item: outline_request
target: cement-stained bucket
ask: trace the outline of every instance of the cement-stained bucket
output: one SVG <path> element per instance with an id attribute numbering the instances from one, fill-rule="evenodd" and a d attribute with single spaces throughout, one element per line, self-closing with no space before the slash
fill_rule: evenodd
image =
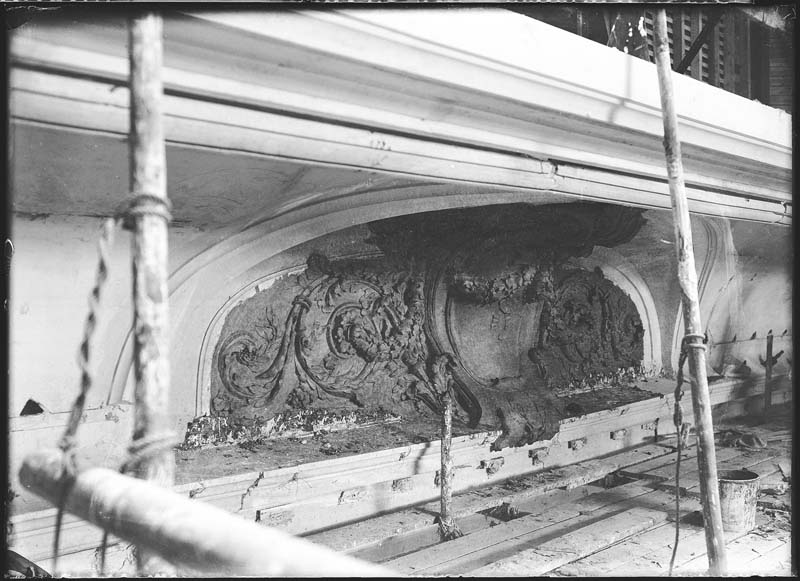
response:
<path id="1" fill-rule="evenodd" d="M 759 480 L 759 475 L 746 469 L 721 471 L 718 475 L 723 530 L 731 532 L 746 532 L 752 530 L 755 526 L 755 521 Z"/>

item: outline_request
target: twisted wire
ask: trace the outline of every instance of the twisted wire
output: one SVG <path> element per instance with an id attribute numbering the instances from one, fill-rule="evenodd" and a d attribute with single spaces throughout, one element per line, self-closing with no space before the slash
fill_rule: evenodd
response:
<path id="1" fill-rule="evenodd" d="M 98 263 L 94 285 L 89 297 L 89 311 L 84 324 L 84 331 L 78 354 L 78 363 L 80 371 L 80 385 L 79 392 L 71 408 L 67 424 L 58 444 L 63 453 L 63 459 L 61 476 L 62 488 L 57 514 L 53 548 L 53 561 L 54 577 L 57 569 L 61 530 L 64 509 L 69 490 L 69 483 L 73 482 L 76 470 L 74 450 L 76 446 L 76 434 L 85 409 L 86 398 L 93 382 L 90 366 L 90 346 L 97 323 L 97 313 L 99 308 L 101 293 L 108 276 L 109 251 L 113 243 L 115 227 L 121 223 L 125 229 L 133 229 L 136 219 L 145 215 L 159 216 L 169 223 L 171 219 L 171 203 L 161 196 L 139 192 L 131 196 L 118 207 L 113 218 L 104 220 L 98 243 Z M 123 473 L 146 458 L 159 452 L 167 446 L 174 447 L 176 438 L 174 434 L 162 434 L 133 443 L 129 449 L 129 457 L 119 471 Z M 102 575 L 105 567 L 108 533 L 104 530 L 100 567 Z"/>
<path id="2" fill-rule="evenodd" d="M 84 412 L 86 397 L 92 385 L 93 380 L 90 368 L 90 344 L 96 328 L 98 311 L 102 290 L 107 279 L 109 250 L 113 242 L 116 219 L 107 219 L 103 223 L 98 244 L 98 262 L 94 285 L 89 297 L 89 311 L 84 324 L 84 331 L 78 354 L 78 364 L 80 371 L 80 386 L 79 393 L 72 405 L 68 422 L 58 444 L 63 453 L 63 458 L 61 475 L 62 491 L 57 512 L 53 551 L 53 567 L 55 576 L 57 571 L 60 537 L 64 508 L 69 489 L 68 483 L 72 481 L 76 471 L 74 450 L 76 446 L 76 434 Z"/>

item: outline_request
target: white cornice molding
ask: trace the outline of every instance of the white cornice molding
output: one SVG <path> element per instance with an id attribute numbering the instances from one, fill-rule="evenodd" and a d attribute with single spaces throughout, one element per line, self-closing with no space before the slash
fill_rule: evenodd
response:
<path id="1" fill-rule="evenodd" d="M 448 85 L 526 105 L 576 115 L 597 123 L 662 136 L 661 108 L 655 65 L 508 10 L 496 8 L 467 8 L 446 10 L 414 9 L 409 10 L 305 11 L 263 14 L 248 12 L 199 13 L 194 16 L 287 44 L 295 45 L 346 61 L 366 63 L 374 69 Z M 788 155 L 791 148 L 791 115 L 685 76 L 676 75 L 674 81 L 683 142 L 707 147 L 733 140 L 739 149 L 747 144 L 769 157 L 746 157 L 774 164 L 773 155 Z"/>
<path id="2" fill-rule="evenodd" d="M 557 183 L 578 180 L 584 185 L 609 183 L 609 192 L 634 178 L 648 200 L 608 197 L 612 201 L 664 208 L 666 188 L 658 90 L 654 65 L 507 10 L 474 8 L 449 10 L 225 11 L 177 16 L 166 22 L 167 138 L 177 143 L 423 176 L 584 194 Z M 788 223 L 791 203 L 791 118 L 788 114 L 682 76 L 675 77 L 687 186 L 697 192 L 693 212 Z M 12 39 L 14 106 L 14 119 L 124 134 L 127 130 L 127 62 L 123 27 L 97 22 L 66 27 L 27 27 Z"/>

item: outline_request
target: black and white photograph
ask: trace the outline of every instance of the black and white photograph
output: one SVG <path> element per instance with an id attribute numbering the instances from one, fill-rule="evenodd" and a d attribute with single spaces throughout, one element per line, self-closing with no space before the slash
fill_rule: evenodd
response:
<path id="1" fill-rule="evenodd" d="M 793 420 L 793 125 L 796 4 L 789 2 L 141 2 L 4 2 L 5 163 L 3 341 L 5 349 L 5 578 L 210 577 L 792 577 L 798 574 L 792 535 Z"/>

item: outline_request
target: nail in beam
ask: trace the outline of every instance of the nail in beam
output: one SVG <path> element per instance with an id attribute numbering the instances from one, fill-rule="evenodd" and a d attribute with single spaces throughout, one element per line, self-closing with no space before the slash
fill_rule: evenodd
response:
<path id="1" fill-rule="evenodd" d="M 691 226 L 686 196 L 680 147 L 677 132 L 677 116 L 675 111 L 665 10 L 661 8 L 656 12 L 655 27 L 655 52 L 664 124 L 664 143 L 669 186 L 672 203 L 678 265 L 678 276 L 683 302 L 684 324 L 687 334 L 702 334 L 697 285 L 697 277 L 694 259 Z M 722 526 L 710 399 L 706 371 L 706 354 L 704 349 L 688 347 L 688 356 L 693 406 L 698 448 L 698 461 L 707 551 L 711 575 L 725 575 L 727 571 L 724 536 Z M 702 339 L 697 337 L 689 339 L 690 343 L 701 343 Z"/>
<path id="2" fill-rule="evenodd" d="M 61 480 L 63 458 L 59 450 L 32 453 L 25 458 L 19 476 L 22 485 L 54 504 L 58 504 L 63 484 L 69 488 L 65 506 L 67 511 L 181 568 L 181 572 L 199 576 L 220 577 L 251 576 L 260 577 L 397 576 L 392 571 L 293 536 L 287 533 L 256 524 L 199 500 L 191 500 L 165 488 L 103 468 L 93 468 L 82 471 L 65 482 Z"/>
<path id="3" fill-rule="evenodd" d="M 166 208 L 166 169 L 163 121 L 162 50 L 162 18 L 154 12 L 143 12 L 131 17 L 129 31 L 130 91 L 130 186 L 132 195 L 146 195 L 149 199 L 134 201 L 134 214 L 126 225 L 133 231 L 133 265 L 135 385 L 134 445 L 166 434 L 171 430 L 168 413 L 170 380 L 167 272 L 168 268 L 167 213 L 151 211 Z M 171 449 L 163 450 L 144 458 L 133 471 L 137 477 L 168 487 L 174 483 L 174 455 Z M 140 573 L 161 568 L 157 561 L 140 551 L 138 557 Z"/>

